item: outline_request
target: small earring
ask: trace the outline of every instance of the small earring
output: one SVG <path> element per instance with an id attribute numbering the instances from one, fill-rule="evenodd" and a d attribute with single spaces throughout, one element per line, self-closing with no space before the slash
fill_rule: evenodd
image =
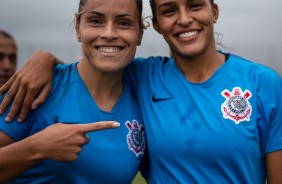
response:
<path id="1" fill-rule="evenodd" d="M 77 37 L 77 41 L 80 42 L 81 42 L 81 39 L 78 35 Z"/>

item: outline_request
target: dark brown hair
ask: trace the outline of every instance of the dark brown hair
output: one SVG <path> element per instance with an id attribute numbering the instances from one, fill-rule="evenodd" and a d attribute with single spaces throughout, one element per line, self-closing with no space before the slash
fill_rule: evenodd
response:
<path id="1" fill-rule="evenodd" d="M 10 39 L 14 41 L 14 37 L 13 39 L 12 35 L 5 31 L 1 30 L 0 31 L 0 35 L 2 35 L 2 36 Z"/>
<path id="2" fill-rule="evenodd" d="M 0 36 L 4 36 L 2 37 L 7 38 L 13 41 L 16 48 L 17 50 L 17 45 L 12 35 L 7 32 L 3 30 L 0 30 Z"/>

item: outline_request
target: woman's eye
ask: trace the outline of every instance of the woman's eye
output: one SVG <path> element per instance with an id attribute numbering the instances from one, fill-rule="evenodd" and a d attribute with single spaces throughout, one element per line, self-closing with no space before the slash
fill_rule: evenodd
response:
<path id="1" fill-rule="evenodd" d="M 96 18 L 92 18 L 90 21 L 91 24 L 96 25 L 102 24 L 102 21 L 100 19 Z"/>
<path id="2" fill-rule="evenodd" d="M 131 25 L 129 21 L 123 20 L 124 21 L 120 21 L 118 24 L 119 26 L 124 27 L 129 27 Z"/>
<path id="3" fill-rule="evenodd" d="M 195 3 L 190 6 L 191 8 L 192 9 L 196 9 L 196 10 L 201 8 L 202 6 L 203 5 L 199 3 Z"/>
<path id="4" fill-rule="evenodd" d="M 163 10 L 162 13 L 164 15 L 170 15 L 174 13 L 174 10 L 172 9 L 165 9 L 167 10 Z"/>

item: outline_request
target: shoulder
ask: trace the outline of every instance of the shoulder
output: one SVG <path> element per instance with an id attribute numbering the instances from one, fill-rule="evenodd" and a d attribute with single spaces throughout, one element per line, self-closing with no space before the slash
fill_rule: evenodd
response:
<path id="1" fill-rule="evenodd" d="M 58 78 L 59 77 L 63 78 L 67 78 L 71 76 L 74 72 L 77 72 L 77 66 L 78 62 L 74 62 L 76 63 L 64 64 L 59 64 L 55 66 L 53 76 L 54 74 L 54 78 Z"/>
<path id="2" fill-rule="evenodd" d="M 141 70 L 142 68 L 145 69 L 153 67 L 162 66 L 168 63 L 169 63 L 170 59 L 169 57 L 159 56 L 150 56 L 152 57 L 145 58 L 139 57 L 134 59 L 134 61 L 127 66 L 128 70 L 135 69 Z"/>
<path id="3" fill-rule="evenodd" d="M 272 69 L 268 67 L 250 60 L 234 55 L 230 55 L 230 59 L 229 63 L 232 68 L 228 67 L 228 75 L 233 76 L 242 84 L 247 84 L 252 87 L 252 90 L 256 92 L 256 96 L 261 102 L 264 106 L 271 107 L 277 106 L 277 102 L 281 103 L 282 84 L 282 80 L 278 73 Z"/>
<path id="4" fill-rule="evenodd" d="M 68 86 L 74 83 L 78 80 L 79 80 L 79 77 L 77 69 L 77 62 L 73 63 L 67 64 L 60 64 L 58 65 L 54 68 L 53 77 L 52 91 L 56 90 L 57 88 L 61 88 L 67 86 Z"/>
<path id="5" fill-rule="evenodd" d="M 277 72 L 275 71 L 271 68 L 264 65 L 248 59 L 238 56 L 239 55 L 230 54 L 230 56 L 228 60 L 226 61 L 230 62 L 230 64 L 236 71 L 241 73 L 241 74 L 246 76 L 249 77 L 250 80 L 254 80 L 255 78 L 264 80 L 273 79 L 279 80 L 281 79 Z"/>
<path id="6" fill-rule="evenodd" d="M 158 64 L 168 62 L 168 60 L 171 58 L 164 56 L 150 56 L 152 57 L 145 58 L 139 57 L 134 59 L 134 61 L 132 63 L 133 65 L 142 63 L 145 64 L 143 63 L 147 64 L 151 64 L 155 63 Z"/>

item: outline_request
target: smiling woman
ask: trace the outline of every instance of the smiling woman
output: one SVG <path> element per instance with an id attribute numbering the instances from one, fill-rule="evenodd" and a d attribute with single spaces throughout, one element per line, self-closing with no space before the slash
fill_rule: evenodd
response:
<path id="1" fill-rule="evenodd" d="M 4 123 L 5 119 L 0 116 L 0 155 L 1 159 L 0 166 L 0 183 L 76 183 L 115 183 L 128 184 L 132 182 L 140 167 L 145 151 L 145 132 L 140 110 L 136 98 L 127 84 L 123 79 L 124 68 L 133 60 L 137 47 L 141 42 L 143 31 L 143 25 L 141 20 L 142 10 L 142 0 L 106 0 L 81 0 L 75 26 L 77 37 L 82 46 L 82 59 L 78 62 L 56 67 L 53 77 L 53 89 L 46 104 L 39 107 L 36 111 L 29 113 L 23 124 L 19 124 L 15 121 L 10 124 Z M 108 128 L 118 128 L 113 130 L 95 131 Z M 118 159 L 115 158 L 118 152 Z"/>
<path id="2" fill-rule="evenodd" d="M 126 12 L 122 14 L 118 14 L 114 11 L 106 16 L 102 11 L 109 11 L 113 6 L 101 4 L 98 3 L 93 6 L 87 8 L 82 11 L 80 10 L 78 14 L 76 14 L 76 28 L 77 38 L 79 42 L 82 42 L 82 47 L 84 51 L 84 59 L 88 59 L 93 67 L 101 72 L 114 72 L 119 71 L 122 69 L 131 61 L 135 54 L 136 50 L 136 45 L 140 45 L 142 37 L 143 29 L 142 24 L 140 24 L 139 15 L 138 11 L 132 14 Z M 116 17 L 112 20 L 108 20 L 110 19 L 106 17 Z M 81 64 L 86 64 L 89 62 L 85 62 L 82 60 Z M 89 66 L 84 68 L 89 68 Z"/>

